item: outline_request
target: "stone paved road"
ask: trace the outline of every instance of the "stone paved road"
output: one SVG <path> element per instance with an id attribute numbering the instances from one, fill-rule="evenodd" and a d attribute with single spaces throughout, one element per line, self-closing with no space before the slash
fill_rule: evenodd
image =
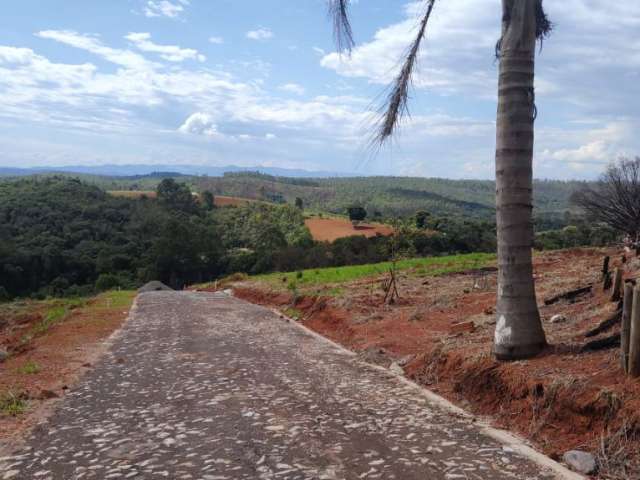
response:
<path id="1" fill-rule="evenodd" d="M 359 363 L 357 359 L 293 326 L 267 310 L 220 294 L 157 292 L 140 295 L 132 317 L 108 353 L 62 403 L 52 418 L 32 434 L 26 449 L 2 461 L 0 479 L 211 479 L 396 479 L 400 480 L 479 479 L 541 479 L 554 477 L 479 432 L 473 424 L 429 403 L 419 391 L 394 377 Z"/>

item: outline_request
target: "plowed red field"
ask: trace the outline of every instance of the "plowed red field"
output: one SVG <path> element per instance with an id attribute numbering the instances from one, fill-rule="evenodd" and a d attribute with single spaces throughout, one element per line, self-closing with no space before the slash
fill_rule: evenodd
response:
<path id="1" fill-rule="evenodd" d="M 304 221 L 314 239 L 318 241 L 327 241 L 332 242 L 339 238 L 361 235 L 360 236 L 372 237 L 379 235 L 387 236 L 392 234 L 393 230 L 390 226 L 378 224 L 360 224 L 355 228 L 350 221 L 346 219 L 332 218 L 311 218 Z"/>

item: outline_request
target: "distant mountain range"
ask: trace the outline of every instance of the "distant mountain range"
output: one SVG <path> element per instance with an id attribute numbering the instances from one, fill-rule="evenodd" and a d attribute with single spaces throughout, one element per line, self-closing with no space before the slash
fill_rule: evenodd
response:
<path id="1" fill-rule="evenodd" d="M 74 173 L 86 175 L 113 176 L 127 177 L 156 174 L 175 174 L 217 177 L 223 176 L 225 172 L 260 172 L 268 175 L 299 178 L 324 178 L 358 176 L 358 175 L 325 171 L 311 171 L 300 169 L 291 169 L 259 166 L 251 167 L 241 167 L 233 165 L 224 166 L 182 165 L 154 165 L 133 164 L 129 165 L 108 165 L 86 166 L 79 165 L 73 166 L 20 168 L 0 167 L 0 176 L 24 176 L 49 173 Z"/>

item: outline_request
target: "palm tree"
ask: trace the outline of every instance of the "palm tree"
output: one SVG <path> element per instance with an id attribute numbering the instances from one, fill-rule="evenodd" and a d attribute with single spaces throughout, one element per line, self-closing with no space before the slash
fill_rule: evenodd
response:
<path id="1" fill-rule="evenodd" d="M 535 116 L 534 73 L 536 41 L 541 41 L 550 33 L 552 26 L 543 8 L 542 0 L 502 0 L 502 35 L 496 46 L 496 54 L 499 60 L 499 95 L 497 115 L 496 150 L 496 196 L 499 267 L 494 352 L 499 360 L 514 360 L 535 356 L 547 345 L 537 305 L 532 264 L 533 230 L 532 213 L 532 168 Z M 409 47 L 403 65 L 390 90 L 375 138 L 381 145 L 392 137 L 402 118 L 408 111 L 408 94 L 418 55 L 436 0 L 424 0 L 426 9 L 419 26 L 416 38 Z M 333 21 L 337 47 L 341 51 L 350 51 L 354 45 L 353 36 L 348 14 L 350 0 L 328 0 Z"/>

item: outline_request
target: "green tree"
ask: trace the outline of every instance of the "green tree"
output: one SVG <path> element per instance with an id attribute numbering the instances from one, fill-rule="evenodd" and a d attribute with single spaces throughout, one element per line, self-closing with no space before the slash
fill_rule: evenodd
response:
<path id="1" fill-rule="evenodd" d="M 429 218 L 430 214 L 428 212 L 421 210 L 416 213 L 415 218 L 415 222 L 416 228 L 421 229 L 425 229 L 427 226 L 427 222 Z"/>
<path id="2" fill-rule="evenodd" d="M 164 178 L 157 187 L 157 198 L 159 203 L 166 208 L 170 210 L 174 210 L 192 214 L 197 211 L 197 205 L 194 197 L 188 186 L 181 184 L 170 178 Z"/>
<path id="3" fill-rule="evenodd" d="M 367 212 L 365 208 L 361 206 L 352 206 L 347 208 L 347 212 L 349 217 L 352 222 L 360 222 L 365 220 L 367 216 Z"/>
<path id="4" fill-rule="evenodd" d="M 303 198 L 297 197 L 295 199 L 295 205 L 297 209 L 303 210 L 304 208 L 304 203 L 302 199 Z"/>
<path id="5" fill-rule="evenodd" d="M 214 209 L 215 207 L 215 198 L 212 192 L 208 190 L 205 190 L 201 195 L 203 205 L 205 209 L 205 210 L 210 211 Z"/>

